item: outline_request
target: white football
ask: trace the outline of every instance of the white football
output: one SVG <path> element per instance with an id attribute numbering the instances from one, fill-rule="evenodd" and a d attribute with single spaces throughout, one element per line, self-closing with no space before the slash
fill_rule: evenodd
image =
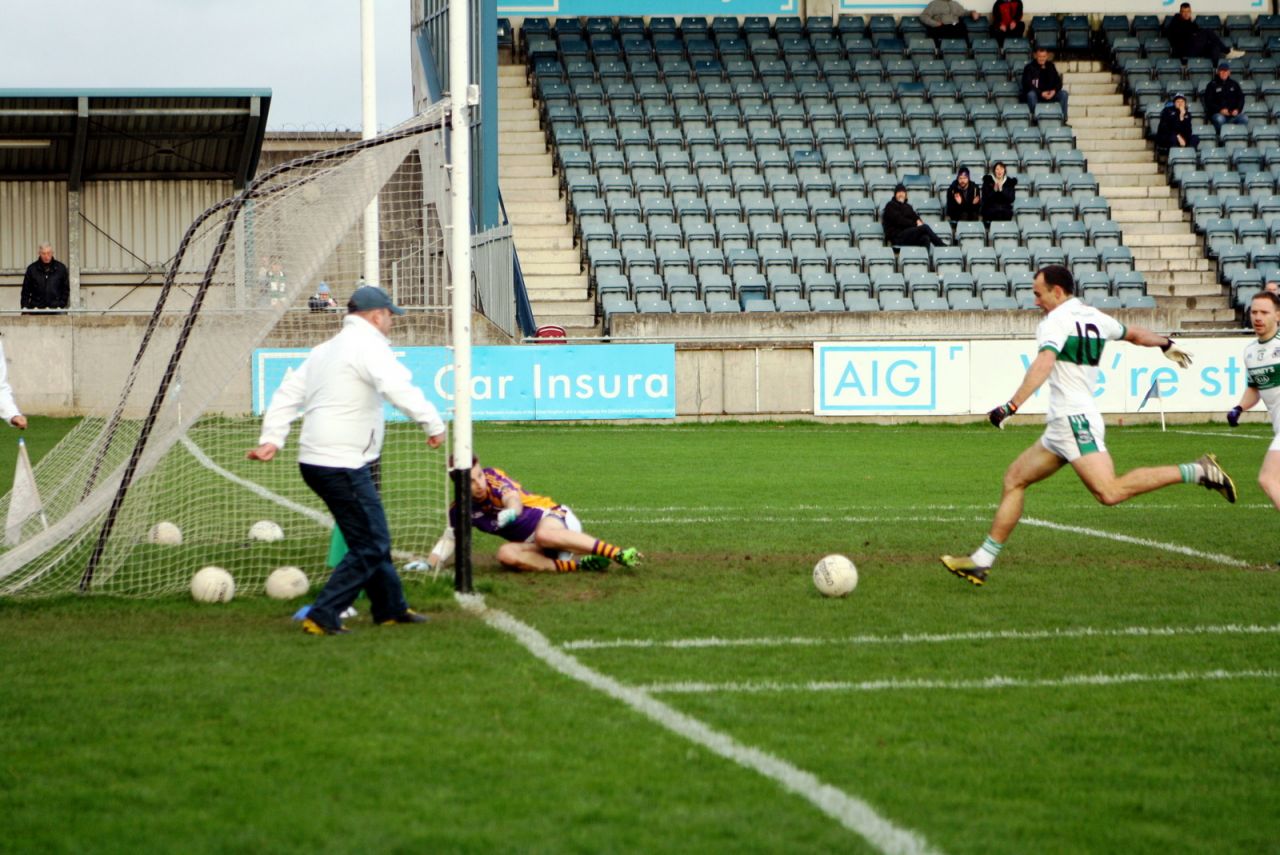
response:
<path id="1" fill-rule="evenodd" d="M 168 521 L 162 521 L 155 524 L 150 530 L 148 536 L 148 543 L 162 545 L 180 545 L 182 541 L 182 532 L 176 524 Z"/>
<path id="2" fill-rule="evenodd" d="M 248 536 L 250 540 L 265 542 L 276 542 L 284 539 L 284 534 L 280 526 L 275 522 L 268 520 L 262 520 L 254 523 L 250 528 Z"/>
<path id="3" fill-rule="evenodd" d="M 228 602 L 234 597 L 235 589 L 235 581 L 229 572 L 222 568 L 214 566 L 206 566 L 197 572 L 192 578 L 190 586 L 192 596 L 197 602 L 212 603 Z"/>
<path id="4" fill-rule="evenodd" d="M 300 568 L 292 566 L 282 566 L 273 571 L 266 580 L 265 591 L 269 597 L 279 600 L 289 600 L 302 596 L 308 592 L 310 586 L 308 578 Z"/>
<path id="5" fill-rule="evenodd" d="M 845 556 L 834 554 L 822 558 L 815 566 L 813 572 L 813 581 L 819 592 L 828 597 L 842 597 L 852 592 L 858 584 L 858 575 L 854 563 Z"/>

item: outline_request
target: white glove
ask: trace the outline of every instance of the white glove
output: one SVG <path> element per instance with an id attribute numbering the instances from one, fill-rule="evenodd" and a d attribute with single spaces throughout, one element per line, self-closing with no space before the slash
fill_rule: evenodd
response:
<path id="1" fill-rule="evenodd" d="M 430 569 L 429 563 L 419 560 L 415 560 L 407 563 L 403 569 L 406 572 L 421 572 Z"/>
<path id="2" fill-rule="evenodd" d="M 520 514 L 516 510 L 509 508 L 505 508 L 497 514 L 497 523 L 499 528 L 504 528 L 514 522 Z"/>
<path id="3" fill-rule="evenodd" d="M 1161 349 L 1165 356 L 1176 364 L 1181 368 L 1186 369 L 1192 365 L 1192 355 L 1188 352 L 1178 347 L 1170 337 L 1167 342 Z"/>

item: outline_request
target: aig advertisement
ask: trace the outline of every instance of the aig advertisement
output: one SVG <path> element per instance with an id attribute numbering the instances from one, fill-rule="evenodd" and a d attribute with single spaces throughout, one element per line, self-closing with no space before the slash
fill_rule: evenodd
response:
<path id="1" fill-rule="evenodd" d="M 1006 401 L 1017 388 L 1036 353 L 1035 340 L 1010 340 L 816 343 L 814 347 L 814 411 L 816 415 L 979 415 Z M 1123 342 L 1108 342 L 1103 353 L 1094 395 L 1103 413 L 1135 413 L 1155 381 L 1165 412 L 1223 412 L 1235 405 L 1246 384 L 1242 349 L 1255 338 L 1243 334 L 1237 338 L 1178 338 L 1179 346 L 1192 353 L 1195 361 L 1189 370 L 1179 369 L 1156 348 L 1139 347 Z M 1018 412 L 1043 413 L 1047 408 L 1048 382 Z M 1152 411 L 1158 404 L 1148 403 L 1143 410 Z"/>
<path id="2" fill-rule="evenodd" d="M 675 367 L 674 344 L 649 345 L 609 345 L 487 346 L 474 348 L 471 380 L 473 416 L 475 420 L 545 420 L 675 418 Z M 406 347 L 393 350 L 399 360 L 411 370 L 414 381 L 446 419 L 452 411 L 455 388 L 451 349 L 442 347 Z M 253 356 L 253 405 L 255 414 L 264 413 L 272 395 L 288 373 L 300 366 L 309 351 L 289 349 L 258 349 Z M 402 413 L 387 405 L 387 420 L 403 420 Z"/>

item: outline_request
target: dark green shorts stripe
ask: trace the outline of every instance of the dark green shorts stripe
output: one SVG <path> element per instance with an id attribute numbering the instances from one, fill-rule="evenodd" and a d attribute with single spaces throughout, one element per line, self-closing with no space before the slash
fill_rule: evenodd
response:
<path id="1" fill-rule="evenodd" d="M 1082 456 L 1099 450 L 1087 417 L 1082 415 L 1068 416 L 1068 422 L 1074 436 L 1077 447 Z"/>

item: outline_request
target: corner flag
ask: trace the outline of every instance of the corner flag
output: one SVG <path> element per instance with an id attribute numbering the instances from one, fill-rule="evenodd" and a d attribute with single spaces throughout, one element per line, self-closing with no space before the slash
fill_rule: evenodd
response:
<path id="1" fill-rule="evenodd" d="M 18 544 L 21 539 L 23 525 L 34 516 L 39 515 L 46 528 L 48 526 L 24 440 L 20 438 L 18 456 L 5 526 L 5 545 L 12 546 Z"/>
<path id="2" fill-rule="evenodd" d="M 1158 383 L 1158 379 L 1153 379 L 1150 387 L 1139 405 L 1138 410 L 1140 411 L 1150 399 L 1162 400 Z"/>

